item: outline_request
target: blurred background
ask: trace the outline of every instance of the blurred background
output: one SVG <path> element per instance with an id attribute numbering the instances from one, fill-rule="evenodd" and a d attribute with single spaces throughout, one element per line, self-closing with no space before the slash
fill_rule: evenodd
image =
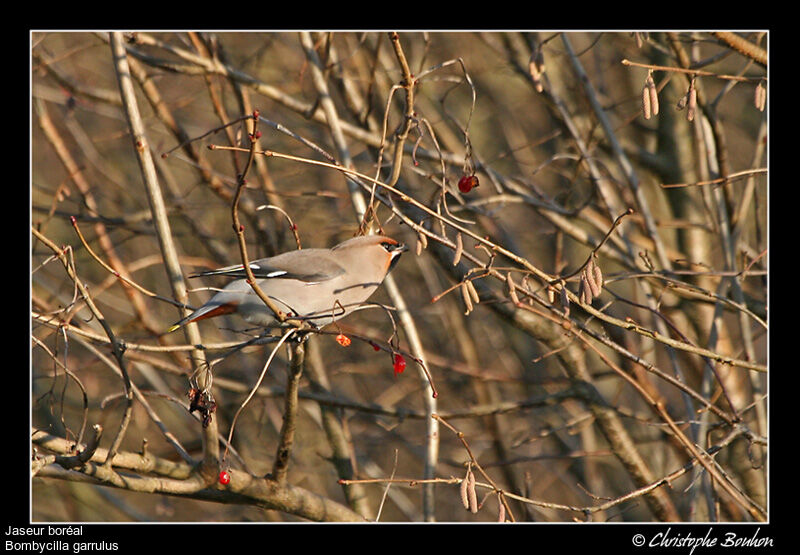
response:
<path id="1" fill-rule="evenodd" d="M 766 33 L 547 32 L 431 33 L 128 33 L 123 34 L 136 98 L 183 274 L 241 262 L 230 213 L 238 176 L 246 165 L 252 111 L 259 110 L 257 148 L 277 155 L 255 157 L 239 206 L 251 260 L 301 247 L 329 247 L 356 234 L 373 191 L 367 178 L 356 184 L 335 169 L 307 162 L 335 160 L 404 194 L 377 187 L 367 225 L 411 246 L 372 300 L 401 310 L 366 309 L 309 339 L 288 483 L 379 521 L 750 521 L 767 516 L 767 268 Z M 192 367 L 183 333 L 162 334 L 179 316 L 144 187 L 107 32 L 32 32 L 31 221 L 32 317 L 32 433 L 41 468 L 31 483 L 34 521 L 298 521 L 309 516 L 253 502 L 150 493 L 97 485 L 78 467 L 67 470 L 44 458 L 89 440 L 94 423 L 106 430 L 99 447 L 109 449 L 125 411 L 124 389 L 105 332 L 63 265 L 40 236 L 67 250 L 69 263 L 115 335 L 124 342 L 128 374 L 148 404 L 135 400 L 119 453 L 148 453 L 163 465 L 125 467 L 132 475 L 184 477 L 192 467 L 174 448 L 177 442 L 196 462 L 203 457 L 203 425 L 187 408 Z M 256 394 L 239 417 L 225 467 L 261 476 L 271 470 L 285 409 L 286 353 L 280 350 Z M 226 439 L 235 414 L 257 381 L 272 346 L 258 345 L 239 350 L 213 366 L 214 419 Z M 202 341 L 211 357 L 258 334 L 239 319 L 227 318 L 199 323 Z M 579 304 L 582 265 L 591 258 L 605 279 L 589 313 Z M 188 279 L 188 304 L 199 307 L 224 280 Z M 479 511 L 464 508 L 459 487 L 470 471 L 476 477 Z M 546 275 L 573 295 L 569 305 L 548 293 Z M 71 219 L 97 257 L 144 290 L 125 285 L 85 248 Z M 714 456 L 712 477 L 685 440 Z M 406 356 L 406 371 L 396 374 L 390 345 Z M 471 189 L 459 181 L 474 174 L 480 186 Z M 340 331 L 353 340 L 348 348 L 334 340 Z"/>

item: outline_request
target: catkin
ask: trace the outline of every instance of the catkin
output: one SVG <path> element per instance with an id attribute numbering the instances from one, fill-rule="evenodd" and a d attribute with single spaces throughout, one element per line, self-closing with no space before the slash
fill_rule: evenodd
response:
<path id="1" fill-rule="evenodd" d="M 766 95 L 766 91 L 763 86 L 762 82 L 759 82 L 755 90 L 754 97 L 754 103 L 756 108 L 761 111 L 764 111 L 765 107 Z"/>
<path id="2" fill-rule="evenodd" d="M 468 478 L 470 474 L 469 469 L 468 472 L 464 479 L 462 479 L 460 486 L 460 495 L 462 503 L 465 509 L 469 509 L 468 487 L 469 483 Z"/>
<path id="3" fill-rule="evenodd" d="M 463 300 L 466 307 L 465 315 L 468 315 L 473 309 L 473 305 L 470 293 L 469 292 L 467 282 L 462 282 L 460 287 L 462 295 Z"/>
<path id="4" fill-rule="evenodd" d="M 453 261 L 453 266 L 455 266 L 459 263 L 463 253 L 463 241 L 461 233 L 459 232 L 456 237 L 456 246 Z"/>
<path id="5" fill-rule="evenodd" d="M 416 250 L 416 255 L 419 256 L 423 250 L 427 248 L 427 237 L 421 233 L 417 235 Z"/>
<path id="6" fill-rule="evenodd" d="M 591 258 L 589 263 L 584 271 L 586 276 L 586 280 L 592 295 L 595 298 L 599 297 L 601 290 L 601 286 L 597 282 L 595 278 L 596 274 L 595 274 L 594 270 L 596 266 L 593 258 Z"/>
<path id="7" fill-rule="evenodd" d="M 480 299 L 477 291 L 471 280 L 466 280 L 466 286 L 474 304 L 480 304 Z"/>
<path id="8" fill-rule="evenodd" d="M 508 273 L 506 278 L 509 291 L 510 298 L 515 305 L 520 302 L 516 292 L 516 287 L 512 278 L 511 273 Z"/>
<path id="9" fill-rule="evenodd" d="M 695 115 L 697 103 L 697 93 L 696 89 L 692 83 L 688 92 L 687 109 L 687 121 L 693 121 Z"/>
<path id="10" fill-rule="evenodd" d="M 478 513 L 478 505 L 476 487 L 476 483 L 474 475 L 470 469 L 467 475 L 467 493 L 469 505 L 469 510 L 473 513 Z"/>
<path id="11" fill-rule="evenodd" d="M 646 81 L 646 88 L 650 98 L 650 102 L 651 110 L 652 115 L 656 115 L 659 113 L 659 109 L 658 92 L 651 74 L 649 72 Z"/>
<path id="12" fill-rule="evenodd" d="M 593 293 L 589 284 L 589 280 L 585 269 L 581 275 L 580 285 L 579 290 L 579 297 L 582 303 L 591 304 L 593 299 Z"/>
<path id="13" fill-rule="evenodd" d="M 646 86 L 642 89 L 642 108 L 644 119 L 649 120 L 651 116 L 651 98 Z"/>
<path id="14" fill-rule="evenodd" d="M 593 266 L 594 280 L 600 290 L 602 290 L 603 285 L 604 285 L 602 272 L 599 266 L 595 263 Z"/>

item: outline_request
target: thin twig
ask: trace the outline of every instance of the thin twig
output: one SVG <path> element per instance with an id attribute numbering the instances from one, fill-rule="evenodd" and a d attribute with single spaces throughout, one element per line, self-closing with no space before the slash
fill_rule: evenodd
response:
<path id="1" fill-rule="evenodd" d="M 655 71 L 682 73 L 693 75 L 712 77 L 725 80 L 751 82 L 765 81 L 768 79 L 762 76 L 754 77 L 746 77 L 735 75 L 722 74 L 696 69 L 671 66 L 666 66 L 635 62 L 624 58 L 620 63 L 623 65 L 648 69 Z"/>
<path id="2" fill-rule="evenodd" d="M 289 365 L 287 375 L 287 384 L 284 398 L 285 402 L 283 420 L 280 432 L 279 439 L 272 471 L 268 477 L 281 485 L 286 482 L 291 451 L 294 441 L 298 407 L 298 397 L 299 383 L 305 363 L 305 346 L 300 340 L 289 344 Z"/>
<path id="3" fill-rule="evenodd" d="M 283 343 L 291 337 L 297 330 L 292 328 L 285 332 L 268 357 L 264 365 L 257 381 L 246 398 L 241 404 L 234 415 L 228 435 L 228 444 L 230 444 L 234 431 L 236 423 L 240 415 L 255 394 L 264 378 L 269 367 L 275 355 Z M 221 460 L 225 461 L 228 449 L 226 448 Z"/>

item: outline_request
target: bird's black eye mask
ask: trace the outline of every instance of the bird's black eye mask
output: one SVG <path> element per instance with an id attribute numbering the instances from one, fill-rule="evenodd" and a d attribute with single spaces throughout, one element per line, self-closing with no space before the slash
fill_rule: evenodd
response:
<path id="1" fill-rule="evenodd" d="M 391 253 L 395 251 L 404 251 L 408 248 L 402 243 L 395 243 L 387 241 L 380 243 L 387 252 Z"/>
<path id="2" fill-rule="evenodd" d="M 400 258 L 400 254 L 408 249 L 404 243 L 397 243 L 383 242 L 382 245 L 384 249 L 388 252 L 393 255 L 389 267 L 389 272 L 396 265 Z"/>

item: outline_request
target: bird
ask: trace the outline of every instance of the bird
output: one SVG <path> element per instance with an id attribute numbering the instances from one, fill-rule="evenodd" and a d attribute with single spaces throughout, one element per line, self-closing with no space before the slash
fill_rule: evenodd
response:
<path id="1" fill-rule="evenodd" d="M 407 249 L 405 244 L 384 235 L 366 235 L 351 238 L 331 248 L 309 248 L 290 251 L 271 257 L 251 261 L 249 265 L 259 287 L 288 318 L 303 320 L 318 329 L 349 314 L 364 303 L 376 290 Z M 243 263 L 193 274 L 188 277 L 219 276 L 236 278 L 196 310 L 170 327 L 166 333 L 172 332 L 189 323 L 228 314 L 236 314 L 249 323 L 266 328 L 280 327 L 280 322 L 248 283 Z"/>

